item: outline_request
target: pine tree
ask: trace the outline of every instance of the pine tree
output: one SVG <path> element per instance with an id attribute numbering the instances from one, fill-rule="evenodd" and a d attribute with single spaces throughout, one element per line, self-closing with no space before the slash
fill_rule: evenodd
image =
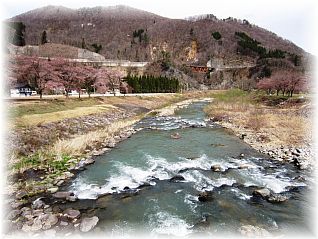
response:
<path id="1" fill-rule="evenodd" d="M 45 30 L 42 32 L 41 39 L 41 45 L 42 45 L 48 42 L 47 39 L 47 34 Z"/>
<path id="2" fill-rule="evenodd" d="M 18 46 L 25 46 L 25 40 L 24 36 L 25 30 L 25 25 L 21 22 L 13 22 L 9 25 L 11 25 L 11 27 L 15 29 L 15 33 L 12 40 L 12 44 Z"/>
<path id="3" fill-rule="evenodd" d="M 85 40 L 86 39 L 82 38 L 81 48 L 86 49 L 86 45 Z"/>

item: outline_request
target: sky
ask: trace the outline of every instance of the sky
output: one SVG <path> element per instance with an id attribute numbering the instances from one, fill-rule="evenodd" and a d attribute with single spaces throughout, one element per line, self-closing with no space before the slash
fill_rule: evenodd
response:
<path id="1" fill-rule="evenodd" d="M 184 18 L 190 16 L 204 14 L 213 14 L 219 18 L 226 18 L 230 16 L 235 18 L 246 19 L 250 22 L 273 32 L 282 37 L 291 41 L 308 52 L 313 53 L 317 53 L 318 47 L 314 43 L 318 41 L 317 35 L 316 24 L 318 16 L 317 5 L 318 0 L 216 0 L 143 0 L 48 0 L 29 0 L 25 1 L 17 0 L 2 0 L 0 4 L 1 8 L 1 19 L 3 20 L 36 8 L 51 5 L 59 5 L 72 8 L 103 6 L 126 5 L 154 13 L 165 17 L 174 18 Z"/>

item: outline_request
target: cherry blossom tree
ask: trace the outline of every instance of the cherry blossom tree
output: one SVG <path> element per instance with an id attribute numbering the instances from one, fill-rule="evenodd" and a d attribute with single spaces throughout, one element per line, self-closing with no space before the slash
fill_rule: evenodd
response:
<path id="1" fill-rule="evenodd" d="M 16 72 L 17 80 L 21 82 L 25 82 L 35 89 L 40 96 L 42 100 L 43 92 L 46 88 L 46 85 L 51 81 L 56 81 L 58 78 L 58 74 L 54 71 L 52 66 L 49 60 L 36 57 L 22 56 L 18 56 L 16 59 L 16 64 L 19 70 Z"/>
<path id="2" fill-rule="evenodd" d="M 121 79 L 123 78 L 123 74 L 120 72 L 115 70 L 111 70 L 103 68 L 102 68 L 98 70 L 97 75 L 97 79 L 95 84 L 99 92 L 106 92 L 109 88 L 113 93 L 115 96 L 115 90 L 120 88 Z"/>
<path id="3" fill-rule="evenodd" d="M 296 91 L 300 91 L 305 90 L 306 82 L 306 77 L 300 72 L 293 70 L 283 70 L 275 72 L 270 78 L 265 78 L 259 81 L 256 88 L 264 90 L 269 94 L 274 90 L 276 90 L 277 95 L 281 92 L 283 96 L 287 94 L 291 97 L 292 97 L 294 92 Z"/>
<path id="4" fill-rule="evenodd" d="M 95 83 L 97 79 L 98 73 L 98 69 L 95 68 L 91 66 L 85 66 L 81 69 L 83 69 L 84 78 L 83 82 L 82 87 L 85 88 L 87 93 L 88 93 L 89 97 L 91 96 L 91 93 L 94 87 L 95 87 Z"/>
<path id="5" fill-rule="evenodd" d="M 272 78 L 264 78 L 262 79 L 258 82 L 256 86 L 259 89 L 264 90 L 268 93 L 266 94 L 271 94 L 271 92 L 275 89 L 274 82 Z"/>
<path id="6" fill-rule="evenodd" d="M 53 64 L 54 70 L 58 75 L 59 80 L 58 80 L 60 84 L 64 86 L 65 92 L 66 97 L 68 97 L 71 90 L 75 89 L 78 91 L 80 99 L 80 95 L 81 89 L 85 76 L 85 75 L 82 67 L 75 65 L 77 64 L 66 59 L 60 58 L 54 60 L 52 64 Z"/>

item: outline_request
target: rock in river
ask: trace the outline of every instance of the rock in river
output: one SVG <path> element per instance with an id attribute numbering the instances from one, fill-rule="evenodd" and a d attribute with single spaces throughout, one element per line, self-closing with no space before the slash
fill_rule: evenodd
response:
<path id="1" fill-rule="evenodd" d="M 243 236 L 252 238 L 259 237 L 268 237 L 272 235 L 266 230 L 262 228 L 256 226 L 248 225 L 243 225 L 245 226 L 241 226 L 238 230 Z"/>
<path id="2" fill-rule="evenodd" d="M 253 195 L 254 196 L 259 196 L 263 198 L 268 198 L 270 195 L 270 190 L 266 188 L 261 188 L 263 189 L 258 189 L 254 190 Z"/>
<path id="3" fill-rule="evenodd" d="M 57 192 L 53 194 L 53 197 L 60 199 L 64 199 L 66 198 L 75 195 L 71 192 L 67 192 L 62 191 L 58 192 Z"/>
<path id="4" fill-rule="evenodd" d="M 93 229 L 97 224 L 99 220 L 100 219 L 96 216 L 94 216 L 90 218 L 83 218 L 80 224 L 80 231 L 85 232 L 87 232 Z"/>
<path id="5" fill-rule="evenodd" d="M 212 192 L 208 191 L 206 191 L 201 193 L 200 192 L 198 199 L 200 202 L 205 202 L 214 200 L 213 199 Z"/>
<path id="6" fill-rule="evenodd" d="M 279 203 L 284 202 L 288 200 L 288 197 L 283 195 L 275 194 L 274 194 L 270 196 L 267 200 L 272 203 Z"/>
<path id="7" fill-rule="evenodd" d="M 170 138 L 171 137 L 173 139 L 180 139 L 181 138 L 180 134 L 176 132 L 177 133 L 171 134 Z"/>
<path id="8" fill-rule="evenodd" d="M 213 170 L 215 172 L 220 172 L 222 169 L 223 168 L 219 165 L 213 165 L 211 166 L 211 170 Z"/>
<path id="9" fill-rule="evenodd" d="M 183 176 L 179 175 L 176 175 L 174 176 L 168 181 L 173 182 L 177 182 L 184 181 L 185 180 Z"/>

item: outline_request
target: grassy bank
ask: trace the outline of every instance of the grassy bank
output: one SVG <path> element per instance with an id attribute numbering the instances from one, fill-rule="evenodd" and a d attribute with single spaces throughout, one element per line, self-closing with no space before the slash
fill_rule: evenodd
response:
<path id="1" fill-rule="evenodd" d="M 249 93 L 239 90 L 231 90 L 219 93 L 213 95 L 214 100 L 205 110 L 209 117 L 219 122 L 225 127 L 233 130 L 238 135 L 245 134 L 249 134 L 250 138 L 246 140 L 257 148 L 261 147 L 266 148 L 298 146 L 311 142 L 312 136 L 312 119 L 310 116 L 311 109 L 309 100 L 300 100 L 298 97 L 290 98 L 279 96 L 269 96 L 256 92 Z"/>
<path id="2" fill-rule="evenodd" d="M 178 94 L 172 95 L 150 97 L 107 97 L 85 98 L 81 99 L 73 98 L 65 99 L 21 101 L 10 101 L 8 104 L 8 114 L 11 125 L 21 127 L 60 121 L 67 118 L 75 118 L 87 115 L 102 113 L 114 108 L 122 106 L 131 107 L 143 107 L 149 109 L 161 107 L 177 101 L 182 100 L 182 96 Z"/>
<path id="3" fill-rule="evenodd" d="M 18 139 L 23 141 L 22 145 L 34 144 L 32 132 L 43 132 L 42 138 L 48 139 L 43 131 L 47 125 L 54 125 L 64 121 L 65 127 L 68 127 L 68 123 L 73 119 L 81 123 L 80 119 L 84 116 L 86 121 L 89 119 L 108 117 L 103 114 L 108 112 L 110 117 L 115 111 L 118 115 L 123 114 L 123 117 L 116 119 L 112 119 L 109 124 L 89 129 L 84 132 L 75 133 L 50 142 L 46 145 L 40 145 L 36 150 L 25 155 L 20 155 L 13 151 L 8 152 L 8 175 L 11 182 L 8 184 L 7 193 L 12 193 L 22 190 L 27 191 L 27 195 L 32 196 L 54 186 L 76 165 L 84 158 L 88 158 L 97 153 L 99 149 L 104 149 L 110 142 L 114 144 L 114 139 L 121 140 L 126 131 L 131 130 L 131 126 L 143 117 L 145 113 L 155 109 L 161 108 L 183 100 L 184 96 L 177 94 L 173 95 L 144 97 L 109 97 L 85 99 L 67 99 L 36 101 L 10 102 L 8 108 L 10 115 L 10 123 L 14 132 L 18 135 Z M 19 137 L 19 134 L 24 132 L 23 137 Z M 134 109 L 135 113 L 131 114 Z M 127 117 L 124 115 L 131 115 Z"/>

